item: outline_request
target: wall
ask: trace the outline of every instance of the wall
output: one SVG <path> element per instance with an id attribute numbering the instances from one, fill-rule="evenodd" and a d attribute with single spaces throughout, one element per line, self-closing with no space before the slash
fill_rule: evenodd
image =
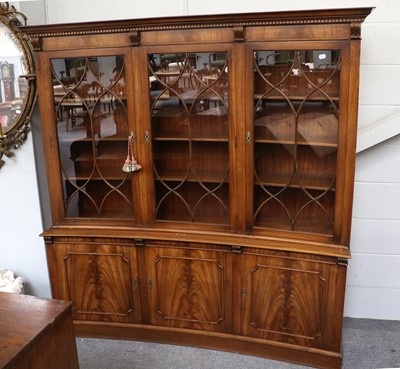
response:
<path id="1" fill-rule="evenodd" d="M 400 2 L 393 0 L 388 1 L 376 1 L 377 7 L 364 27 L 361 60 L 360 107 L 359 122 L 358 152 L 356 166 L 356 176 L 351 245 L 353 258 L 349 264 L 345 312 L 346 316 L 391 319 L 400 319 L 400 162 L 400 136 L 396 136 L 368 149 L 364 149 L 380 139 L 400 133 L 400 49 L 394 46 L 400 43 L 400 21 L 398 17 L 400 10 Z"/>
<path id="2" fill-rule="evenodd" d="M 45 12 L 49 23 L 192 14 L 264 11 L 302 9 L 372 6 L 377 7 L 364 24 L 361 63 L 360 110 L 359 114 L 360 152 L 357 157 L 353 229 L 351 244 L 353 256 L 349 263 L 345 311 L 345 316 L 400 320 L 400 221 L 400 171 L 399 167 L 400 153 L 400 139 L 396 137 L 383 142 L 379 142 L 400 132 L 399 116 L 400 108 L 400 49 L 392 46 L 399 44 L 400 25 L 398 17 L 400 10 L 400 2 L 396 0 L 309 0 L 305 3 L 292 0 L 282 0 L 277 2 L 254 0 L 221 0 L 217 2 L 210 0 L 197 1 L 179 0 L 144 2 L 133 2 L 129 0 L 119 0 L 116 7 L 103 0 L 47 0 Z M 23 181 L 24 200 L 14 216 L 1 221 L 7 231 L 6 241 L 12 246 L 10 265 L 29 279 L 34 287 L 32 291 L 39 294 L 46 293 L 48 286 L 39 286 L 47 283 L 43 247 L 37 239 L 38 227 L 37 218 L 25 234 L 26 240 L 19 231 L 21 214 L 27 216 L 26 204 L 32 207 L 31 214 L 38 214 L 38 196 L 34 173 L 24 177 L 25 166 L 33 167 L 32 148 L 29 143 L 19 152 L 16 165 L 7 164 L 0 172 L 0 193 L 4 187 L 4 180 L 11 184 Z M 37 152 L 39 177 L 43 179 L 41 154 Z M 40 270 L 31 265 L 31 260 L 38 264 Z M 44 192 L 43 199 L 45 199 L 45 187 L 40 187 Z M 32 248 L 26 256 L 26 248 Z M 2 255 L 0 264 L 4 264 Z"/>
<path id="3" fill-rule="evenodd" d="M 32 135 L 30 134 L 27 141 L 11 160 L 6 160 L 6 164 L 0 171 L 0 185 L 1 201 L 0 210 L 1 226 L 0 261 L 0 269 L 7 267 L 27 281 L 26 293 L 34 293 L 40 296 L 50 296 L 50 292 L 44 248 L 43 243 L 39 237 L 42 229 L 39 200 L 37 188 Z"/>
<path id="4" fill-rule="evenodd" d="M 0 171 L 0 222 L 1 226 L 0 255 L 0 269 L 5 268 L 11 269 L 17 275 L 23 277 L 26 282 L 25 289 L 27 293 L 43 297 L 51 296 L 43 241 L 39 236 L 43 229 L 38 190 L 37 173 L 35 163 L 36 150 L 33 143 L 40 136 L 40 132 L 35 135 L 30 133 L 26 142 L 19 150 L 15 151 L 15 156 L 11 158 L 2 157 L 6 163 Z M 45 22 L 44 0 L 30 3 L 9 2 L 28 16 L 30 24 L 39 24 Z M 36 132 L 39 127 L 39 119 L 36 111 L 33 116 L 33 124 L 32 131 Z"/>
<path id="5" fill-rule="evenodd" d="M 353 258 L 350 262 L 348 276 L 345 315 L 350 316 L 400 320 L 400 252 L 399 248 L 400 234 L 400 172 L 399 168 L 400 158 L 400 135 L 384 143 L 358 154 L 357 160 L 355 194 L 353 216 L 353 225 L 351 243 Z"/>

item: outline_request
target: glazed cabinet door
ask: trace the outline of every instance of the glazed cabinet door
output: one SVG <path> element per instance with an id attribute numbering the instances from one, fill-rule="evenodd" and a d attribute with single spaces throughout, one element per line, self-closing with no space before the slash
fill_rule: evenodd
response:
<path id="1" fill-rule="evenodd" d="M 133 119 L 134 113 L 132 93 L 134 84 L 131 68 L 131 56 L 129 48 L 76 50 L 39 54 L 39 86 L 44 92 L 40 94 L 41 107 L 46 110 L 42 115 L 44 134 L 55 144 L 45 145 L 48 175 L 51 189 L 53 218 L 55 223 L 70 221 L 89 222 L 110 220 L 115 221 L 123 221 L 135 224 L 140 222 L 139 196 L 134 190 L 137 186 L 137 177 L 122 169 L 128 153 L 129 136 L 134 136 Z"/>
<path id="2" fill-rule="evenodd" d="M 337 351 L 340 347 L 341 328 L 339 323 L 343 315 L 343 304 L 346 267 L 342 265 L 338 265 L 337 260 L 333 259 L 297 254 L 288 254 L 271 251 L 263 254 L 243 253 L 243 279 L 242 283 L 243 309 L 242 331 L 244 335 L 278 342 Z"/>
<path id="3" fill-rule="evenodd" d="M 253 68 L 253 100 L 251 118 L 252 125 L 248 127 L 248 151 L 252 164 L 248 170 L 249 188 L 253 188 L 252 194 L 248 193 L 248 224 L 256 233 L 264 230 L 302 234 L 307 238 L 319 235 L 325 239 L 339 239 L 340 226 L 342 221 L 340 214 L 343 204 L 344 160 L 347 130 L 349 124 L 346 114 L 346 94 L 345 81 L 349 72 L 348 50 L 343 43 L 327 43 L 323 48 L 318 44 L 309 43 L 300 48 L 275 49 L 262 44 L 254 46 L 251 51 Z"/>
<path id="4" fill-rule="evenodd" d="M 73 320 L 115 322 L 140 322 L 139 279 L 136 248 L 129 241 L 121 240 L 88 240 L 65 239 L 51 243 L 47 243 L 46 247 L 52 286 L 53 298 L 73 301 Z"/>
<path id="5" fill-rule="evenodd" d="M 154 224 L 177 222 L 199 228 L 229 228 L 231 224 L 231 197 L 232 185 L 231 154 L 231 131 L 232 117 L 229 104 L 230 82 L 230 56 L 229 47 L 220 44 L 194 47 L 171 46 L 162 48 L 149 48 L 145 51 L 148 64 L 150 121 L 149 134 L 151 138 L 153 178 L 152 186 L 154 194 L 154 201 L 149 208 L 153 209 L 148 218 Z"/>
<path id="6" fill-rule="evenodd" d="M 230 330 L 232 322 L 231 314 L 231 285 L 229 277 L 231 268 L 228 251 L 223 248 L 208 246 L 192 245 L 188 247 L 184 244 L 173 244 L 166 242 L 148 241 L 146 245 L 146 264 L 148 276 L 149 311 L 151 324 L 169 327 L 193 329 L 215 332 L 226 332 Z"/>

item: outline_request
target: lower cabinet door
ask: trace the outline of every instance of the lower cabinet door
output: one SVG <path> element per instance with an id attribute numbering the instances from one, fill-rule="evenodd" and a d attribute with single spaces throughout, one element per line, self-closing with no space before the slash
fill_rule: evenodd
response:
<path id="1" fill-rule="evenodd" d="M 140 321 L 139 283 L 135 283 L 138 279 L 136 250 L 135 246 L 117 242 L 96 240 L 91 241 L 85 240 L 81 242 L 71 241 L 57 242 L 47 245 L 47 251 L 52 282 L 53 297 L 73 301 L 73 320 L 103 321 L 110 322 L 136 322 Z"/>
<path id="2" fill-rule="evenodd" d="M 286 253 L 272 253 L 268 255 L 243 255 L 242 285 L 243 305 L 242 333 L 248 336 L 302 346 L 320 348 L 336 351 L 340 349 L 346 266 L 338 266 L 335 258 L 322 258 L 304 255 Z"/>
<path id="3" fill-rule="evenodd" d="M 225 332 L 230 330 L 232 322 L 231 284 L 227 282 L 231 267 L 231 259 L 226 250 L 216 247 L 202 247 L 191 244 L 189 248 L 186 244 L 171 244 L 156 242 L 147 242 L 146 247 L 146 265 L 148 276 L 149 313 L 151 324 L 170 327 L 194 329 L 216 332 Z"/>

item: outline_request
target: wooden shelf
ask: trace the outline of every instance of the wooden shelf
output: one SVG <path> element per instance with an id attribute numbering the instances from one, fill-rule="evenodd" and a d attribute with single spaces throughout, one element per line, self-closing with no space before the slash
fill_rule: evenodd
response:
<path id="1" fill-rule="evenodd" d="M 291 174 L 279 174 L 275 173 L 271 175 L 264 173 L 266 177 L 258 179 L 261 181 L 256 181 L 255 185 L 261 185 L 265 187 L 276 187 L 283 188 L 287 187 L 292 188 L 303 188 L 311 190 L 330 191 L 335 191 L 335 175 L 328 175 L 322 176 L 317 174 L 313 175 L 309 174 L 299 174 L 300 179 L 292 178 Z"/>
<path id="2" fill-rule="evenodd" d="M 305 94 L 306 95 L 289 95 L 281 94 L 275 95 L 265 94 L 267 95 L 261 94 L 254 94 L 254 99 L 259 100 L 283 101 L 288 101 L 286 100 L 295 101 L 303 101 L 307 99 L 307 101 L 331 101 L 329 100 L 336 101 L 334 102 L 339 101 L 339 97 L 335 96 L 329 96 L 327 97 L 323 95 L 316 96 L 312 95 L 309 96 Z"/>
<path id="3" fill-rule="evenodd" d="M 313 234 L 325 234 L 331 232 L 332 226 L 332 222 L 317 222 L 319 221 L 308 222 L 305 224 L 301 222 L 293 224 L 287 219 L 272 218 L 270 219 L 256 222 L 255 228 L 258 229 L 266 228 L 271 230 L 275 229 L 285 230 L 291 232 L 295 231 Z"/>
<path id="4" fill-rule="evenodd" d="M 194 219 L 196 223 L 200 224 L 229 225 L 229 217 L 220 217 L 211 215 L 205 216 L 207 215 L 197 215 L 193 218 L 189 216 L 187 216 L 176 214 L 173 215 L 173 219 L 171 219 L 171 214 L 167 214 L 164 216 L 161 214 L 159 214 L 157 220 L 158 223 L 162 223 L 171 222 L 171 220 L 175 222 L 186 223 L 193 223 Z"/>
<path id="5" fill-rule="evenodd" d="M 203 136 L 196 133 L 197 134 L 191 136 L 190 138 L 186 136 L 182 135 L 176 134 L 169 136 L 166 135 L 164 136 L 159 135 L 154 137 L 153 138 L 154 141 L 183 141 L 204 142 L 229 142 L 229 138 L 227 137 L 217 135 L 219 134 L 212 135 L 214 134 L 208 134 Z"/>
<path id="6" fill-rule="evenodd" d="M 186 221 L 197 224 L 200 223 L 219 224 L 216 222 L 221 221 L 220 225 L 229 223 L 229 183 L 213 182 L 202 182 L 201 186 L 197 180 L 193 182 L 187 181 L 183 182 L 169 182 L 167 183 L 156 181 L 157 197 L 156 220 L 173 221 Z M 190 196 L 186 196 L 189 192 Z"/>
<path id="7" fill-rule="evenodd" d="M 84 208 L 82 207 L 79 212 L 79 216 L 85 218 L 90 218 L 97 219 L 95 218 L 108 219 L 121 219 L 132 218 L 133 212 L 133 211 L 118 209 L 120 210 L 110 209 L 101 209 L 101 213 L 99 216 L 99 213 L 93 209 L 88 208 Z"/>
<path id="8" fill-rule="evenodd" d="M 254 207 L 254 227 L 259 228 L 264 227 L 270 229 L 274 229 L 291 232 L 300 232 L 333 235 L 334 207 L 336 193 L 333 191 L 307 189 L 307 195 L 302 189 L 290 188 L 276 190 L 273 188 L 269 188 L 269 194 L 259 188 L 255 188 L 256 197 Z M 290 199 L 296 198 L 295 203 Z"/>
<path id="9" fill-rule="evenodd" d="M 256 111 L 255 124 L 255 141 L 257 142 L 294 144 L 316 146 L 337 147 L 338 129 L 338 111 L 329 106 L 325 107 L 320 104 L 305 106 L 300 109 L 298 105 L 293 107 L 299 110 L 295 113 L 286 105 L 279 105 L 271 104 L 261 108 Z"/>
<path id="10" fill-rule="evenodd" d="M 71 136 L 68 136 L 62 137 L 62 142 L 72 142 L 70 143 L 77 142 L 88 142 L 93 143 L 94 141 L 97 145 L 100 141 L 101 143 L 106 142 L 126 142 L 128 138 L 128 133 L 125 135 L 117 135 L 107 136 L 99 138 L 93 139 L 93 137 L 85 137 L 77 139 Z"/>
<path id="11" fill-rule="evenodd" d="M 87 180 L 94 181 L 120 181 L 120 182 L 125 180 L 127 181 L 131 181 L 131 177 L 130 179 L 129 174 L 121 171 L 121 175 L 111 173 L 111 174 L 108 173 L 102 177 L 98 174 L 94 173 L 92 176 L 90 172 L 81 172 L 79 176 L 71 176 L 65 177 L 67 181 L 68 180 L 72 182 L 73 181 L 89 181 Z"/>
<path id="12" fill-rule="evenodd" d="M 78 183 L 74 184 L 68 179 L 65 183 L 65 194 L 67 201 L 66 213 L 68 218 L 75 217 L 86 218 L 91 217 L 99 219 L 102 218 L 131 219 L 134 217 L 132 197 L 132 184 L 130 179 L 126 177 L 122 179 L 117 179 L 105 178 L 107 180 L 90 178 L 77 179 Z M 96 209 L 101 207 L 100 213 Z"/>
<path id="13" fill-rule="evenodd" d="M 213 183 L 229 183 L 229 171 L 209 171 L 203 170 L 195 171 L 196 173 L 195 175 L 191 170 L 188 176 L 188 171 L 181 170 L 177 170 L 173 171 L 171 170 L 166 171 L 158 172 L 156 176 L 156 180 L 181 182 L 182 181 L 192 182 Z"/>
<path id="14" fill-rule="evenodd" d="M 327 147 L 336 148 L 339 146 L 335 143 L 323 142 L 316 142 L 300 141 L 282 140 L 264 139 L 256 138 L 258 139 L 254 139 L 255 143 L 265 144 L 286 145 L 291 145 L 312 146 L 316 146 Z"/>

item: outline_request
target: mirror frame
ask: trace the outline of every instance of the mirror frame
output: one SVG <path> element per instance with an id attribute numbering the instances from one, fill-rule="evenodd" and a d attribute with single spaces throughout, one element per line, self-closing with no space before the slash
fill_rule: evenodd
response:
<path id="1" fill-rule="evenodd" d="M 27 24 L 27 17 L 22 13 L 17 11 L 15 7 L 7 2 L 0 2 L 0 21 L 10 32 L 19 46 L 25 59 L 26 70 L 26 74 L 18 76 L 25 78 L 28 83 L 28 92 L 21 113 L 16 118 L 9 130 L 3 133 L 0 126 L 0 170 L 5 163 L 3 156 L 10 158 L 16 154 L 12 151 L 19 149 L 26 140 L 31 127 L 31 115 L 34 109 L 37 95 L 36 86 L 36 78 L 32 47 L 26 34 L 22 33 L 19 27 Z"/>

